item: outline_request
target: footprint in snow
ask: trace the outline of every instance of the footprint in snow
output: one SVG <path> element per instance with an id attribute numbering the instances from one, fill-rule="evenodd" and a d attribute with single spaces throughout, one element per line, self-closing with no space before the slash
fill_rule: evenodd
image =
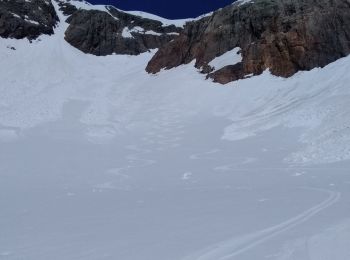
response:
<path id="1" fill-rule="evenodd" d="M 2 257 L 6 257 L 12 255 L 12 252 L 8 251 L 4 251 L 6 252 L 0 252 L 0 256 Z"/>
<path id="2" fill-rule="evenodd" d="M 182 177 L 182 181 L 183 179 L 185 181 L 190 179 L 193 174 L 191 173 L 193 172 L 185 172 Z"/>
<path id="3" fill-rule="evenodd" d="M 305 174 L 305 172 L 297 172 L 292 175 L 293 177 L 297 177 L 301 176 Z"/>

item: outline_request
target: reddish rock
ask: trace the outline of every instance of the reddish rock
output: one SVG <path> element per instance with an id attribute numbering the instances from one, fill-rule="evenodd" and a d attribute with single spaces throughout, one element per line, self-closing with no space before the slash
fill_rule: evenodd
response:
<path id="1" fill-rule="evenodd" d="M 236 47 L 242 48 L 243 64 L 231 65 L 208 74 L 214 81 L 225 83 L 239 79 L 251 74 L 257 75 L 268 69 L 275 75 L 279 76 L 288 77 L 301 70 L 310 70 L 316 67 L 322 67 L 350 53 L 350 0 L 256 0 L 251 3 L 241 5 L 236 3 L 214 12 L 211 16 L 187 24 L 180 36 L 173 41 L 163 46 L 155 55 L 149 63 L 146 69 L 149 73 L 158 73 L 162 68 L 169 69 L 196 60 L 195 66 L 200 69 L 216 57 Z"/>

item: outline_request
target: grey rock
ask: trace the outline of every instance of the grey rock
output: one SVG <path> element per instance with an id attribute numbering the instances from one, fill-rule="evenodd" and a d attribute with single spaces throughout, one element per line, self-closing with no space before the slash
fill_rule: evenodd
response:
<path id="1" fill-rule="evenodd" d="M 31 40 L 36 38 L 42 34 L 46 34 L 50 35 L 54 33 L 54 28 L 59 19 L 58 18 L 54 8 L 50 0 L 0 0 L 0 36 L 4 38 L 13 38 L 18 39 L 27 38 Z"/>
<path id="2" fill-rule="evenodd" d="M 136 55 L 160 47 L 174 39 L 180 33 L 182 29 L 173 25 L 169 26 L 165 26 L 159 21 L 148 19 L 122 12 L 111 6 L 108 6 L 107 11 L 93 10 L 77 10 L 66 20 L 70 24 L 65 34 L 65 38 L 68 43 L 84 52 L 100 56 L 114 54 L 123 54 Z"/>
<path id="3" fill-rule="evenodd" d="M 76 12 L 78 9 L 75 5 L 71 4 L 71 0 L 56 0 L 59 6 L 59 10 L 62 11 L 62 12 L 65 16 L 69 16 Z"/>

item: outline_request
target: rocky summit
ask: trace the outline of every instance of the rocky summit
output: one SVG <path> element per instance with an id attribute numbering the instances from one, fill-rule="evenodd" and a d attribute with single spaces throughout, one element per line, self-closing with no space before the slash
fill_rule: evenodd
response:
<path id="1" fill-rule="evenodd" d="M 51 1 L 43 0 L 34 0 L 30 1 L 26 0 L 0 0 L 0 36 L 4 38 L 14 38 L 18 39 L 27 38 L 31 40 L 36 38 L 42 34 L 52 34 L 54 33 L 53 29 L 58 20 L 56 13 Z"/>
<path id="2" fill-rule="evenodd" d="M 322 67 L 350 53 L 350 0 L 256 0 L 254 1 L 239 1 L 215 12 L 210 16 L 188 23 L 182 33 L 173 41 L 163 46 L 150 61 L 146 69 L 149 73 L 158 73 L 162 68 L 169 69 L 196 60 L 195 66 L 200 69 L 216 82 L 226 83 L 252 75 L 257 75 L 268 69 L 273 75 L 288 77 L 301 70 L 310 70 L 316 67 Z M 229 65 L 219 69 L 214 68 L 208 65 L 211 60 L 237 47 L 241 48 L 242 62 Z"/>

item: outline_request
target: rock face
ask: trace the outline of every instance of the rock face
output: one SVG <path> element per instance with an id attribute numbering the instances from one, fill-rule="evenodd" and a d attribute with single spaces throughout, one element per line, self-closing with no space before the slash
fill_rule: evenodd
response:
<path id="1" fill-rule="evenodd" d="M 69 16 L 71 15 L 79 9 L 73 4 L 71 0 L 55 0 L 58 4 L 59 5 L 59 9 L 65 16 Z"/>
<path id="2" fill-rule="evenodd" d="M 36 38 L 42 34 L 46 34 L 50 35 L 54 33 L 53 29 L 58 21 L 56 13 L 51 1 L 47 0 L 0 0 L 0 36 L 4 38 L 13 38 L 18 39 L 27 38 L 31 40 Z"/>
<path id="3" fill-rule="evenodd" d="M 273 75 L 288 77 L 301 70 L 308 70 L 318 67 L 322 67 L 350 53 L 350 0 L 255 0 L 251 2 L 238 2 L 217 11 L 210 16 L 188 23 L 182 33 L 175 40 L 164 45 L 156 54 L 149 63 L 146 69 L 149 73 L 157 73 L 163 68 L 169 69 L 190 62 L 195 59 L 197 68 L 204 68 L 204 73 L 209 72 L 208 76 L 223 84 L 252 75 L 261 74 L 264 70 L 269 69 Z M 208 68 L 208 63 L 215 58 L 239 46 L 242 51 L 242 62 L 226 66 L 222 68 Z"/>
<path id="4" fill-rule="evenodd" d="M 96 10 L 88 10 L 80 9 L 74 12 L 66 21 L 70 24 L 65 34 L 65 38 L 68 43 L 84 52 L 100 56 L 112 54 L 123 54 L 136 55 L 164 45 L 172 40 L 183 30 L 173 25 L 165 26 L 159 21 L 144 18 L 122 12 L 112 7 L 106 7 L 106 11 Z"/>

